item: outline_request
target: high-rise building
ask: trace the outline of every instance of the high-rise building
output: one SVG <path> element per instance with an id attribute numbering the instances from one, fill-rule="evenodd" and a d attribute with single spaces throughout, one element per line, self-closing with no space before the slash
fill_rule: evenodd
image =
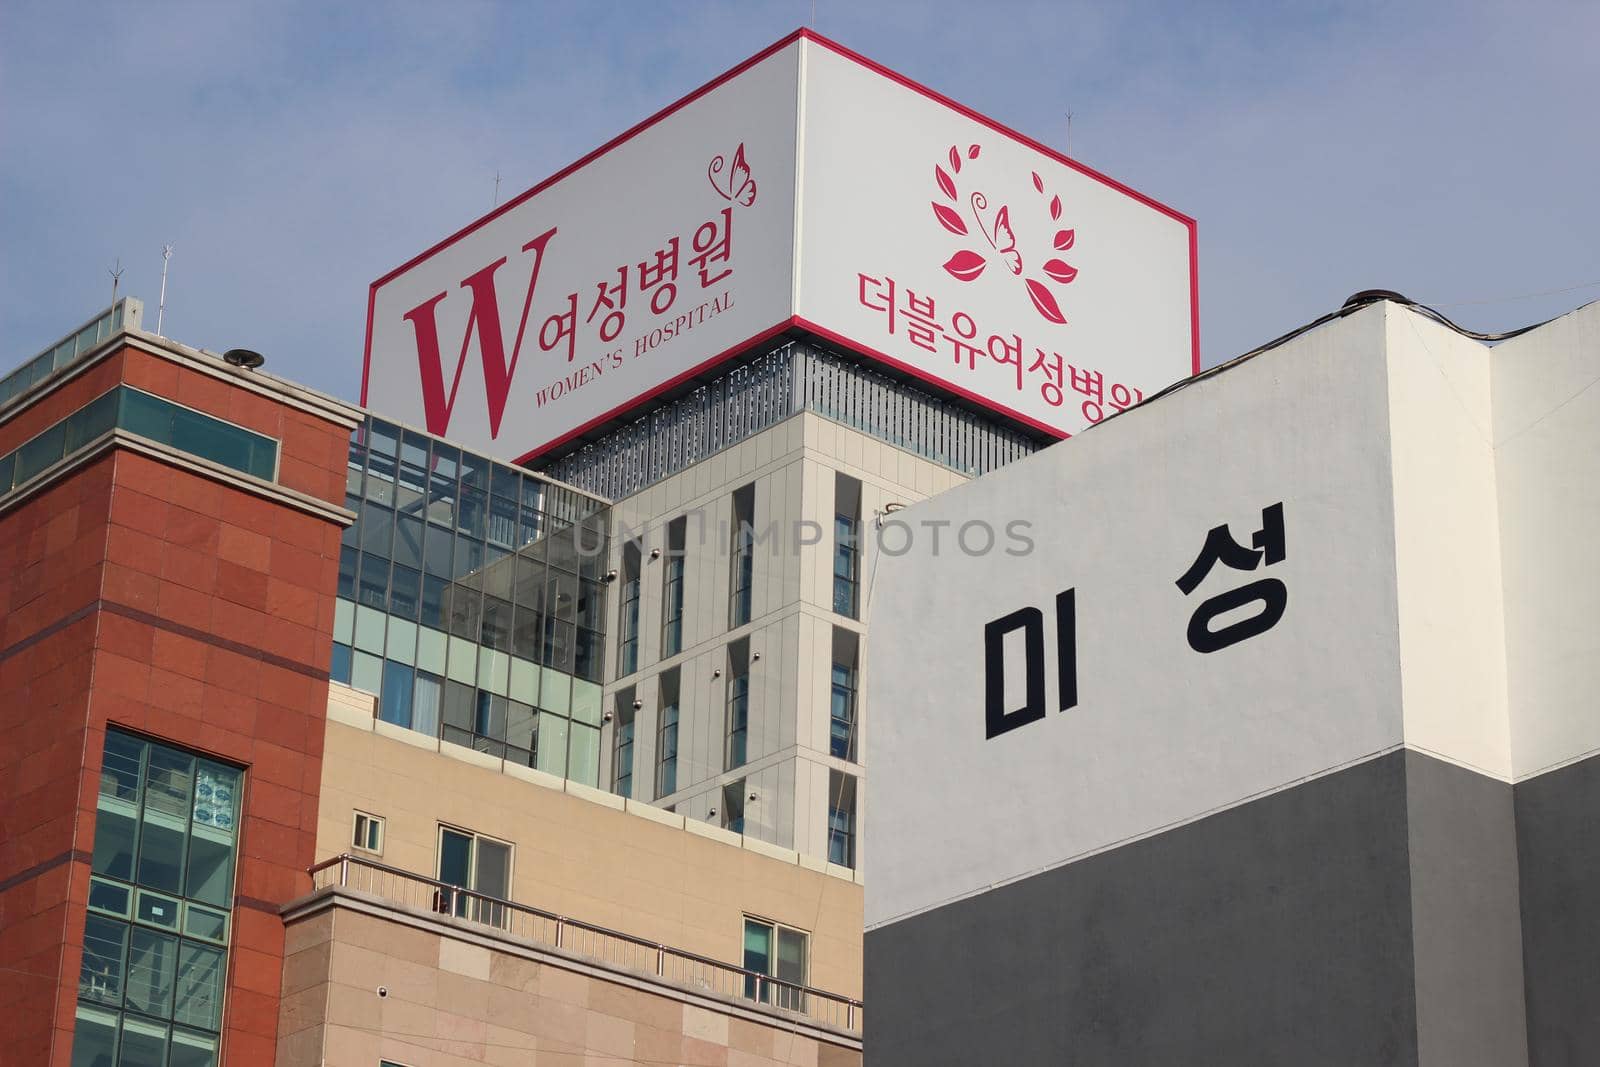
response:
<path id="1" fill-rule="evenodd" d="M 0 994 L 20 1061 L 94 1067 L 610 1062 L 846 1065 L 861 1062 L 863 828 L 875 714 L 864 702 L 874 574 L 896 511 L 1033 453 L 1191 372 L 1197 353 L 1192 221 L 813 34 L 790 36 L 373 284 L 361 407 L 277 378 L 242 350 L 221 357 L 142 331 L 138 302 L 125 300 L 0 379 L 0 672 L 8 743 L 0 752 Z"/>

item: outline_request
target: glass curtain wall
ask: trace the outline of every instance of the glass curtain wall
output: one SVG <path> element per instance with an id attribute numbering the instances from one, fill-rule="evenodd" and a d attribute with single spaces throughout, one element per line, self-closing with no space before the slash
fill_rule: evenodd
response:
<path id="1" fill-rule="evenodd" d="M 100 780 L 72 1062 L 77 1067 L 214 1067 L 217 1060 L 231 919 L 242 775 L 236 768 L 112 730 L 107 732 Z"/>
<path id="2" fill-rule="evenodd" d="M 345 503 L 359 518 L 344 534 L 330 671 L 335 680 L 378 694 L 381 720 L 590 785 L 598 785 L 609 512 L 605 502 L 541 480 L 419 432 L 370 418 L 351 438 Z"/>

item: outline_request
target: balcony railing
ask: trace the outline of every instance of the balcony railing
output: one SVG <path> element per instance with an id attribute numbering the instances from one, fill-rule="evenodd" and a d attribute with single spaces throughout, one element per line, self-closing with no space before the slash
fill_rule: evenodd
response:
<path id="1" fill-rule="evenodd" d="M 859 1036 L 862 1026 L 862 1001 L 800 985 L 622 933 L 438 881 L 354 855 L 343 854 L 314 865 L 309 871 L 316 889 L 345 888 L 408 907 L 494 928 L 510 937 L 540 945 L 611 968 L 649 976 L 697 993 L 751 1001 L 783 1013 L 793 1013 L 833 1029 Z"/>

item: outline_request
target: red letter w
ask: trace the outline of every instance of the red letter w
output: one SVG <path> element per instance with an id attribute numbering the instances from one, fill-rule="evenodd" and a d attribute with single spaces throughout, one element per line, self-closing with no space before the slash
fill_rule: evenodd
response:
<path id="1" fill-rule="evenodd" d="M 522 246 L 522 252 L 535 252 L 526 296 L 509 364 L 506 360 L 494 278 L 495 272 L 508 261 L 505 256 L 461 281 L 461 287 L 471 290 L 472 304 L 448 396 L 444 388 L 441 356 L 435 314 L 436 305 L 448 295 L 444 291 L 427 300 L 402 317 L 412 323 L 415 332 L 426 425 L 428 432 L 441 435 L 447 432 L 468 349 L 476 329 L 484 377 L 491 440 L 497 436 L 524 335 L 546 244 L 557 233 L 554 227 Z"/>

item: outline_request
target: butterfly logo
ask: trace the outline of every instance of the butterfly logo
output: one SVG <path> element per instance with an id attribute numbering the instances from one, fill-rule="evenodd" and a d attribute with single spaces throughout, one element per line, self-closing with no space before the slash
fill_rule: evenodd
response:
<path id="1" fill-rule="evenodd" d="M 744 143 L 740 142 L 735 151 L 732 164 L 722 182 L 719 178 L 727 164 L 724 156 L 720 155 L 713 158 L 708 167 L 707 176 L 713 188 L 725 199 L 748 207 L 754 204 L 757 193 L 757 186 L 746 161 Z"/>
<path id="2" fill-rule="evenodd" d="M 985 220 L 989 205 L 985 194 L 976 190 L 967 198 L 973 220 L 997 259 L 1016 277 L 1023 278 L 1025 289 L 1036 310 L 1048 322 L 1064 325 L 1067 321 L 1056 294 L 1048 283 L 1036 277 L 1023 277 L 1024 267 L 1012 226 L 1009 203 L 999 207 L 989 224 Z M 966 164 L 979 160 L 982 148 L 974 143 L 967 148 L 964 159 L 958 145 L 948 148 L 948 171 L 942 161 L 933 167 L 936 186 L 946 204 L 937 199 L 929 203 L 938 224 L 952 235 L 971 239 L 967 219 L 961 212 L 957 180 Z M 957 282 L 973 282 L 989 266 L 990 256 L 970 248 L 958 248 L 942 266 Z M 1063 286 L 1073 282 L 1079 271 L 1060 258 L 1049 258 L 1038 268 L 1052 282 Z M 1059 226 L 1064 207 L 1059 196 L 1051 196 L 1040 173 L 1031 173 L 1034 189 L 1041 198 L 1048 198 L 1048 213 L 1051 226 Z M 1051 250 L 1062 254 L 1075 246 L 1075 229 L 1059 228 L 1050 240 Z"/>
<path id="3" fill-rule="evenodd" d="M 970 199 L 979 228 L 991 246 L 1014 275 L 1021 276 L 1023 268 L 1022 259 L 1016 249 L 1016 240 L 1009 220 L 1009 206 L 1001 206 L 995 216 L 992 230 L 984 225 L 983 213 L 988 207 L 987 199 L 982 192 L 974 192 Z"/>

